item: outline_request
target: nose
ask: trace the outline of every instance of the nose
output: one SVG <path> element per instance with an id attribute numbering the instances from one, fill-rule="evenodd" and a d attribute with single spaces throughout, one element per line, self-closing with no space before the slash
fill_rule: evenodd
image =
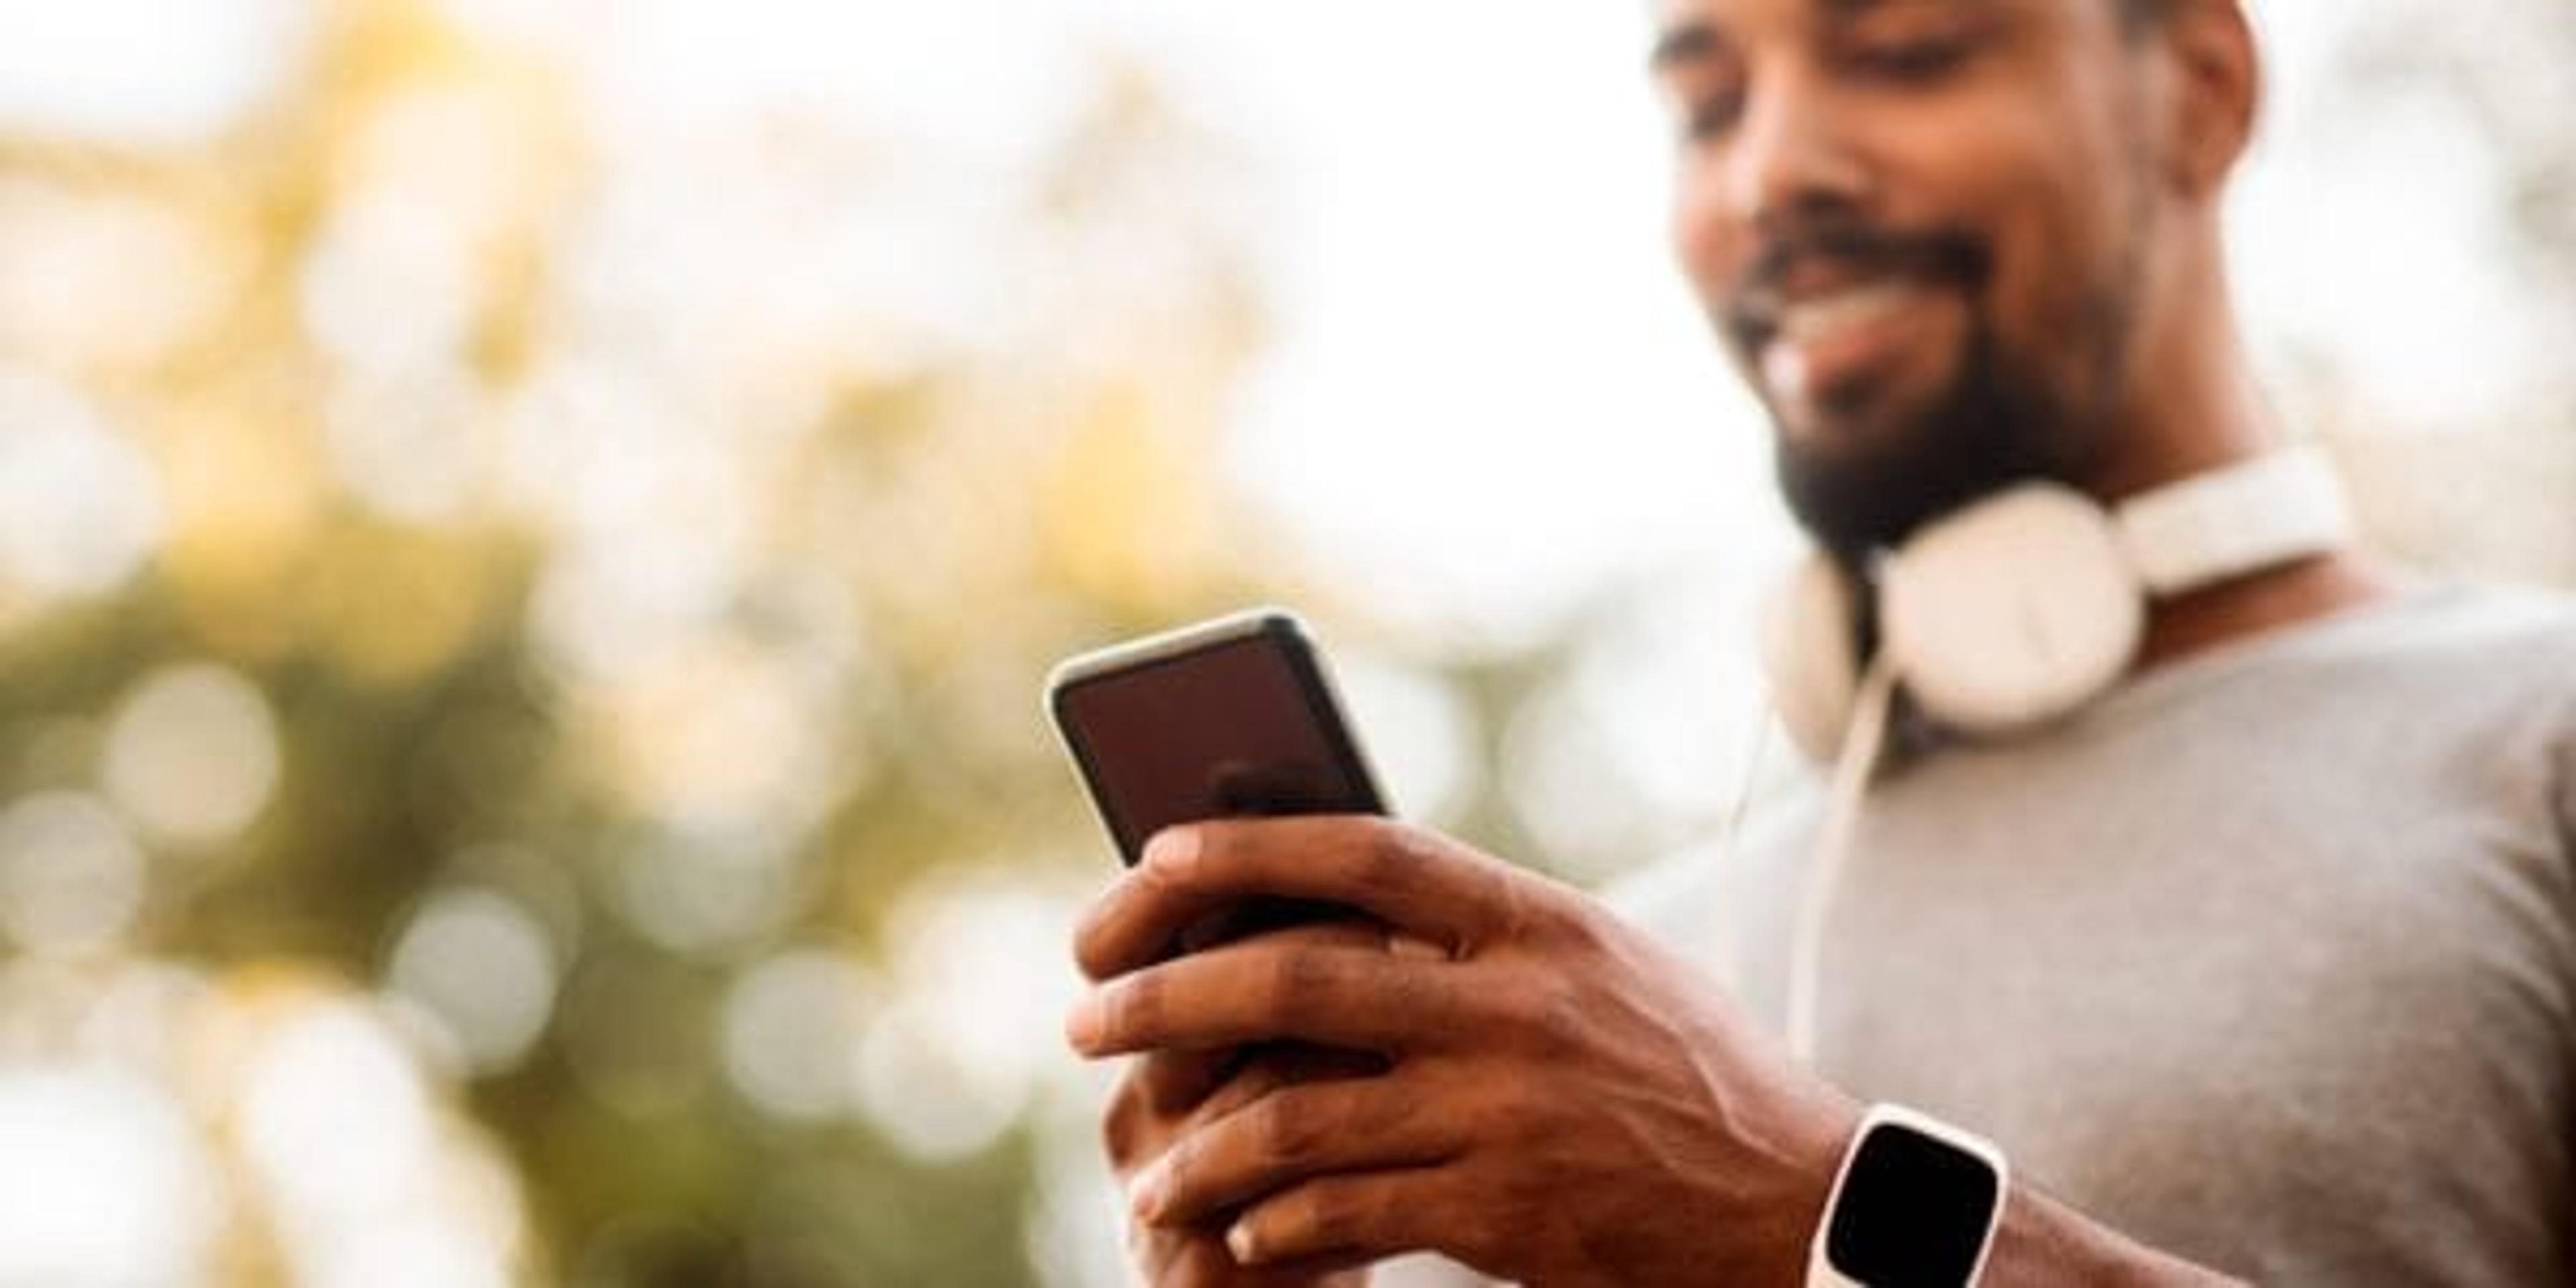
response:
<path id="1" fill-rule="evenodd" d="M 1724 152 L 1718 177 L 1720 205 L 1731 220 L 1766 235 L 1822 209 L 1855 207 L 1865 200 L 1868 172 L 1846 114 L 1808 68 L 1782 68 L 1752 88 L 1734 138 Z"/>

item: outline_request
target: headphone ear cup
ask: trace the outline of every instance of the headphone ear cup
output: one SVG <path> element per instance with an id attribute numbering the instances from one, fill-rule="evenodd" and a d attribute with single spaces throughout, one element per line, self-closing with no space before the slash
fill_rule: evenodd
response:
<path id="1" fill-rule="evenodd" d="M 1856 704 L 1860 678 L 1854 590 L 1843 570 L 1821 552 L 1810 552 L 1790 573 L 1774 585 L 1764 605 L 1760 644 L 1773 707 L 1794 743 L 1813 763 L 1828 764 L 1836 757 Z"/>
<path id="2" fill-rule="evenodd" d="M 2111 686 L 2128 668 L 2144 630 L 2145 593 L 2122 548 L 2113 517 L 2085 495 L 2057 484 L 2033 483 L 2006 490 L 1925 528 L 1884 561 L 1878 592 L 1884 643 L 1911 696 L 1931 716 L 1970 735 L 2006 732 L 2065 714 Z"/>

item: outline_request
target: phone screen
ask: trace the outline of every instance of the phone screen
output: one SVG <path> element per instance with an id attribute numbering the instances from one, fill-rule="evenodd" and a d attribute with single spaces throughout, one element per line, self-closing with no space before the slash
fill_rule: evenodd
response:
<path id="1" fill-rule="evenodd" d="M 1249 620 L 1200 642 L 1089 671 L 1059 683 L 1052 696 L 1056 719 L 1125 862 L 1136 862 L 1147 839 L 1166 826 L 1213 817 L 1318 813 L 1384 813 L 1383 803 L 1311 650 L 1292 619 L 1276 615 Z"/>

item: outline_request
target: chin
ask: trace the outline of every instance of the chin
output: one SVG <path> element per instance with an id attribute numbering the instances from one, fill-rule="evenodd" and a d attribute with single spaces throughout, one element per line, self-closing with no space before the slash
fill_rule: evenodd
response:
<path id="1" fill-rule="evenodd" d="M 2068 478 L 2072 437 L 2061 418 L 2035 415 L 1977 381 L 1930 405 L 1843 411 L 1821 409 L 1803 424 L 1781 421 L 1775 447 L 1775 473 L 1791 512 L 1819 543 L 1852 554 L 1895 546 L 1923 524 L 1992 491 L 2030 478 Z"/>

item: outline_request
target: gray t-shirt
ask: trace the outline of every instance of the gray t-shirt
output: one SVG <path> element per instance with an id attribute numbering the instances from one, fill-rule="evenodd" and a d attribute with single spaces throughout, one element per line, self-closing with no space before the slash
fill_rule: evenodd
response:
<path id="1" fill-rule="evenodd" d="M 1872 789 L 1826 929 L 1819 1067 L 1856 1096 L 1913 1105 L 1991 1136 L 2021 1175 L 2134 1238 L 2268 1284 L 2563 1284 L 2576 1274 L 2576 606 L 2543 595 L 2442 584 L 2153 670 L 2057 727 L 2003 743 L 1947 746 L 1891 773 Z M 1630 891 L 1641 920 L 1701 954 L 1755 1011 L 1779 1019 L 1790 926 L 1820 803 L 1809 791 L 1758 819 L 1723 864 L 1705 854 Z"/>

